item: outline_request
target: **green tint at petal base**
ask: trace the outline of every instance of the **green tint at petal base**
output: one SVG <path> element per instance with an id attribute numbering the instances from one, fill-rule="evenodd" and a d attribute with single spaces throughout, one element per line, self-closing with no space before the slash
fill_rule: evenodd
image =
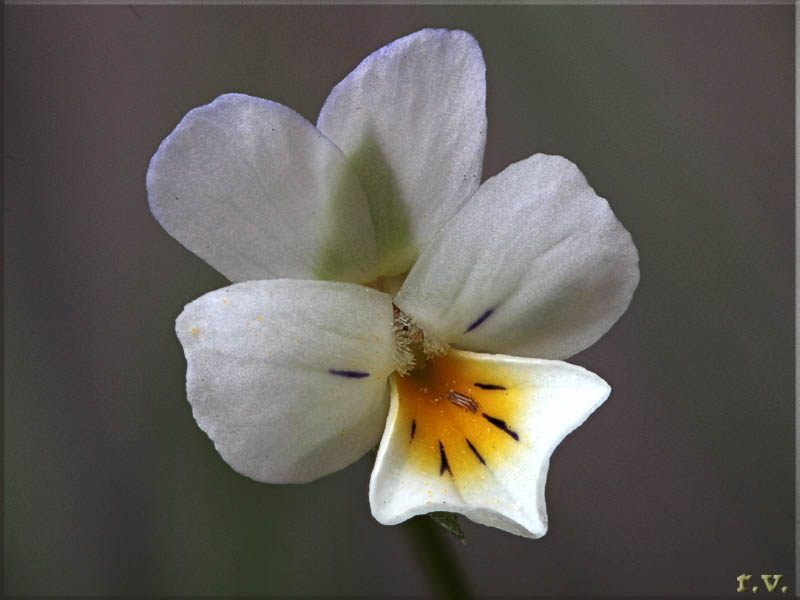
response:
<path id="1" fill-rule="evenodd" d="M 418 256 L 419 252 L 414 242 L 408 208 L 403 199 L 397 180 L 375 133 L 369 130 L 349 158 L 366 194 L 377 241 L 378 261 L 377 275 L 385 277 L 392 276 L 408 272 Z"/>

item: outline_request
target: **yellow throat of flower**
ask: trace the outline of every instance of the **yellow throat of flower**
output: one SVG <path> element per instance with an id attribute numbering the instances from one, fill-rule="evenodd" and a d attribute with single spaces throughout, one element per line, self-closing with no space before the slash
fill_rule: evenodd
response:
<path id="1" fill-rule="evenodd" d="M 522 393 L 510 372 L 496 366 L 488 366 L 469 353 L 456 351 L 443 344 L 433 343 L 398 309 L 395 313 L 395 329 L 400 353 L 406 356 L 405 368 L 398 370 L 392 381 L 398 400 L 398 428 L 407 430 L 409 447 L 406 460 L 433 476 L 451 477 L 458 483 L 486 477 L 494 465 L 501 463 L 520 446 L 522 433 L 514 428 Z"/>

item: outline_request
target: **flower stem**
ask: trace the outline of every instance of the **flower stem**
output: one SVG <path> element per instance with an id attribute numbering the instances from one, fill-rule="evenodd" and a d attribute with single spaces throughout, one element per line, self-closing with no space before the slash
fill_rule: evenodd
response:
<path id="1" fill-rule="evenodd" d="M 472 597 L 465 574 L 452 551 L 443 538 L 443 533 L 440 526 L 427 516 L 423 515 L 412 518 L 403 525 L 411 540 L 418 558 L 431 584 L 432 589 L 438 598 L 466 600 Z"/>

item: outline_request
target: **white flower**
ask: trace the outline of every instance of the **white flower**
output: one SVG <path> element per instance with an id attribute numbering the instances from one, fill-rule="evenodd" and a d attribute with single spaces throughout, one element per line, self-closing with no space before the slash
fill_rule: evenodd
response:
<path id="1" fill-rule="evenodd" d="M 331 91 L 315 127 L 291 110 L 273 102 L 231 93 L 190 112 L 162 144 L 150 163 L 147 182 L 151 211 L 170 234 L 236 283 L 189 303 L 175 324 L 188 361 L 187 391 L 196 421 L 235 470 L 263 482 L 306 482 L 347 466 L 381 441 L 368 492 L 374 517 L 392 525 L 421 513 L 445 510 L 527 537 L 539 537 L 547 531 L 544 490 L 550 455 L 558 443 L 608 397 L 610 388 L 600 377 L 561 361 L 594 343 L 625 312 L 638 281 L 638 254 L 628 233 L 574 165 L 562 157 L 534 155 L 479 185 L 486 133 L 484 64 L 478 43 L 464 31 L 423 30 L 377 50 Z"/>

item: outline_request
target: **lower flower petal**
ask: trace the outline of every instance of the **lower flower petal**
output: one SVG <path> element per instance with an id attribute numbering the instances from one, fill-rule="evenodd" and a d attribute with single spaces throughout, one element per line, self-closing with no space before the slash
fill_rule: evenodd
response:
<path id="1" fill-rule="evenodd" d="M 387 376 L 394 370 L 391 297 L 366 287 L 343 283 L 295 280 L 271 280 L 240 283 L 209 293 L 189 304 L 176 321 L 176 330 L 187 357 L 187 394 L 199 426 L 209 435 L 222 457 L 237 471 L 256 480 L 275 483 L 306 482 L 347 466 L 376 445 L 385 422 L 388 400 Z"/>
<path id="2" fill-rule="evenodd" d="M 609 396 L 610 388 L 604 380 L 581 367 L 558 361 L 481 354 L 452 350 L 446 355 L 429 360 L 425 367 L 403 377 L 391 377 L 391 406 L 370 483 L 370 500 L 373 516 L 382 524 L 396 524 L 417 515 L 438 510 L 459 513 L 474 521 L 533 539 L 546 534 L 547 520 L 544 492 L 550 456 L 560 441 L 587 418 Z"/>

